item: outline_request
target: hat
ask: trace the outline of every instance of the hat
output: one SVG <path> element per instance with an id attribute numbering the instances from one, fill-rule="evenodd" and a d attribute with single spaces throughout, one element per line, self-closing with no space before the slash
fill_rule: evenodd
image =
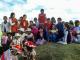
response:
<path id="1" fill-rule="evenodd" d="M 20 36 L 22 36 L 18 33 L 15 34 L 16 37 Z"/>
<path id="2" fill-rule="evenodd" d="M 19 28 L 21 29 L 17 29 L 20 31 L 24 32 L 24 28 Z"/>
<path id="3" fill-rule="evenodd" d="M 36 47 L 34 43 L 31 41 L 26 41 L 25 44 L 26 45 L 30 47 L 35 48 Z"/>
<path id="4" fill-rule="evenodd" d="M 26 32 L 27 31 L 31 31 L 31 28 L 27 28 Z"/>
<path id="5" fill-rule="evenodd" d="M 18 45 L 14 45 L 13 47 L 12 45 L 12 48 L 17 50 L 17 53 L 21 54 L 22 52 L 22 46 Z"/>

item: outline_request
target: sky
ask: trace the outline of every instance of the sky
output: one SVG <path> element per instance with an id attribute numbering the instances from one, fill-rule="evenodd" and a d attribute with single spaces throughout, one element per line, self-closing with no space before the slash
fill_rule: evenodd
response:
<path id="1" fill-rule="evenodd" d="M 16 17 L 17 19 L 24 14 L 28 15 L 27 16 L 28 21 L 29 20 L 33 20 L 34 17 L 38 17 L 39 12 L 40 14 L 40 9 L 44 8 L 42 9 L 44 9 L 46 14 L 48 18 L 51 17 L 49 18 L 54 17 L 57 19 L 59 17 L 63 17 L 61 18 L 65 21 L 74 20 L 78 20 L 76 19 L 80 20 L 80 7 L 79 9 L 80 4 L 80 0 L 0 0 L 0 23 L 3 21 L 3 19 L 2 21 L 3 16 L 8 16 L 9 17 L 11 12 L 15 12 L 16 13 Z"/>

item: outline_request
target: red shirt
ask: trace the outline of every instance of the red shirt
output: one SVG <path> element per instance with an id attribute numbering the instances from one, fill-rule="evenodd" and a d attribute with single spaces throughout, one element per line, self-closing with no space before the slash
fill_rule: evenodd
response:
<path id="1" fill-rule="evenodd" d="M 11 19 L 13 24 L 14 22 L 15 24 L 11 26 L 11 32 L 16 32 L 14 33 L 18 32 L 18 23 L 16 18 Z"/>
<path id="2" fill-rule="evenodd" d="M 22 20 L 20 24 L 22 28 L 24 28 L 26 30 L 28 26 L 28 21 L 24 20 Z"/>
<path id="3" fill-rule="evenodd" d="M 46 26 L 48 30 L 50 30 L 52 26 L 51 22 L 47 22 L 44 24 L 45 28 Z"/>
<path id="4" fill-rule="evenodd" d="M 44 23 L 46 19 L 46 14 L 39 14 L 39 18 L 38 16 L 39 23 Z"/>

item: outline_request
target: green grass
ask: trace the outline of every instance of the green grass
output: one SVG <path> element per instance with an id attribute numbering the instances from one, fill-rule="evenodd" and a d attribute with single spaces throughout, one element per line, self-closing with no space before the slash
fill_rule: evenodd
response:
<path id="1" fill-rule="evenodd" d="M 37 54 L 37 60 L 80 60 L 80 45 L 78 44 L 72 44 L 64 45 L 58 44 L 52 43 L 54 44 L 49 44 L 40 46 L 36 48 Z"/>

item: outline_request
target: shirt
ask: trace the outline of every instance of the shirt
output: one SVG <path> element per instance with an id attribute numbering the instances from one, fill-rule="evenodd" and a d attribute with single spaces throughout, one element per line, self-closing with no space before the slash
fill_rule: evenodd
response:
<path id="1" fill-rule="evenodd" d="M 39 23 L 44 23 L 46 19 L 46 14 L 39 14 L 39 18 L 38 16 Z"/>
<path id="2" fill-rule="evenodd" d="M 3 22 L 2 21 L 1 27 L 1 31 L 4 32 L 9 32 L 10 30 L 10 23 L 8 21 L 6 24 Z"/>

